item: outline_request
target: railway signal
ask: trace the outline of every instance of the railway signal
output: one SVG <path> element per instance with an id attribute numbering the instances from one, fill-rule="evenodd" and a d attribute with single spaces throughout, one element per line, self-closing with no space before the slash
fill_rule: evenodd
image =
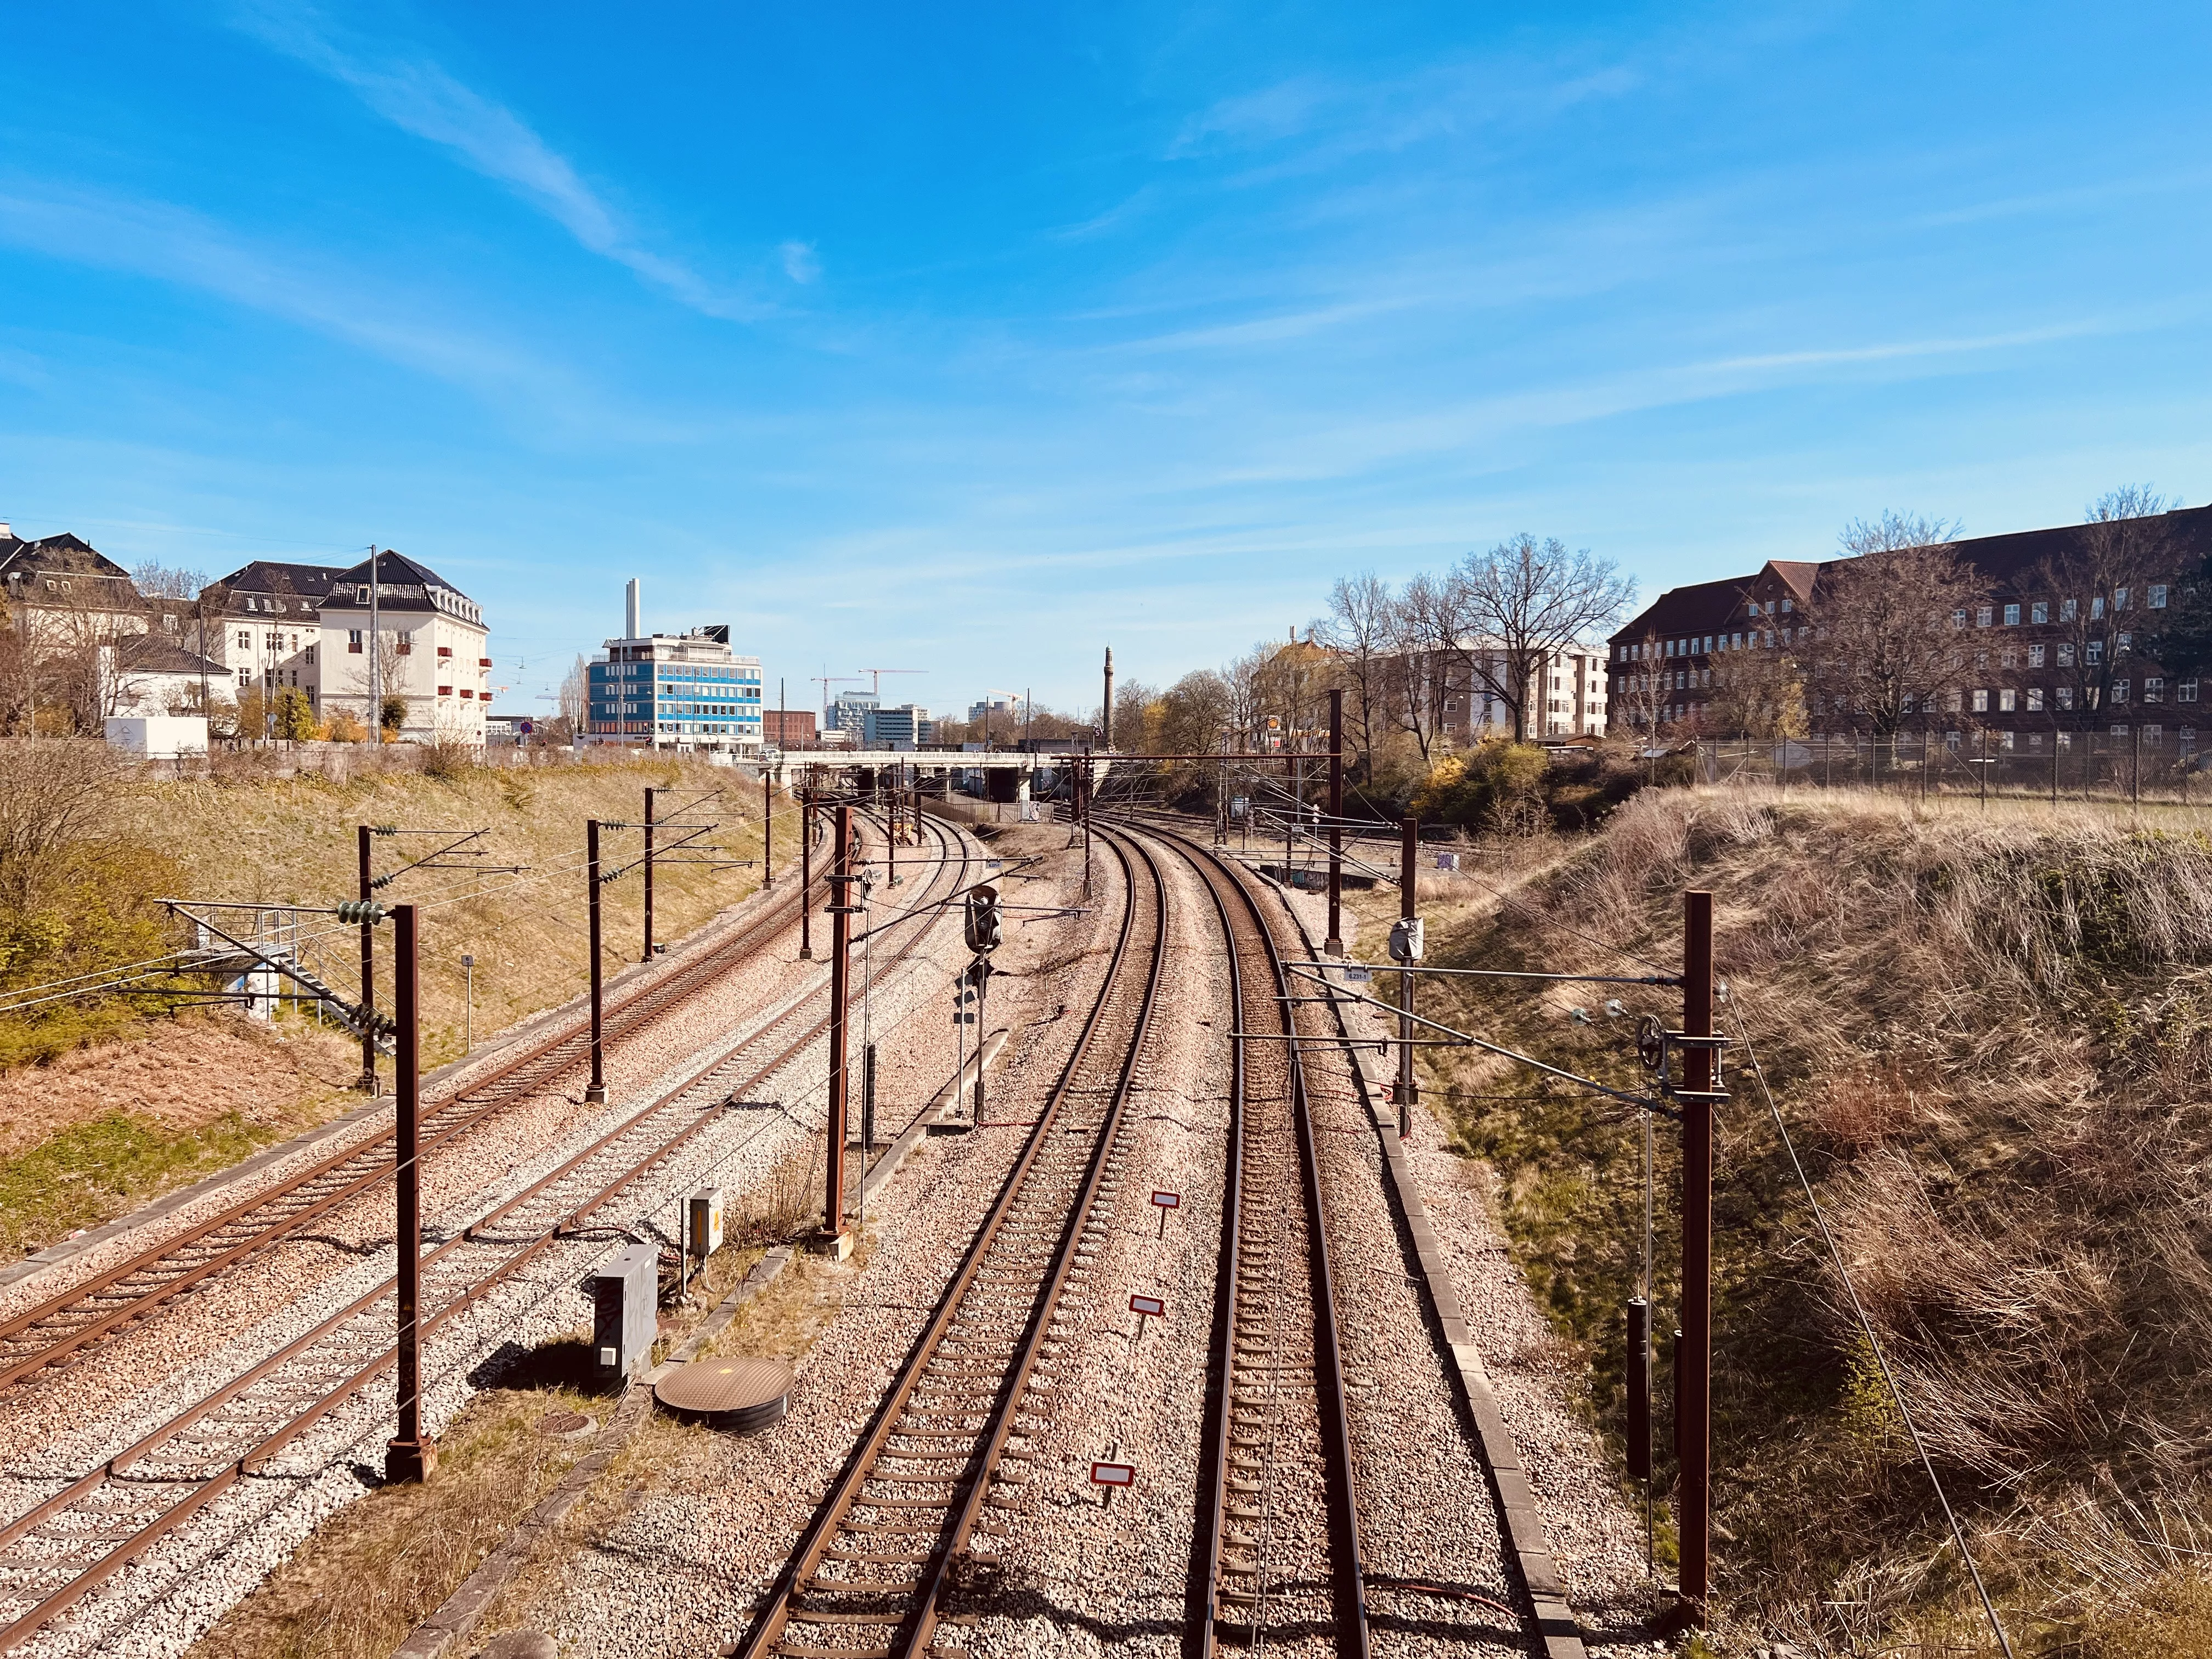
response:
<path id="1" fill-rule="evenodd" d="M 987 883 L 970 890 L 966 897 L 963 921 L 966 943 L 975 955 L 965 976 L 975 988 L 978 1064 L 975 1088 L 975 1121 L 980 1127 L 984 1112 L 985 1085 L 981 1048 L 984 1039 L 984 1006 L 991 969 L 989 956 L 1003 941 L 1003 906 L 999 889 Z"/>

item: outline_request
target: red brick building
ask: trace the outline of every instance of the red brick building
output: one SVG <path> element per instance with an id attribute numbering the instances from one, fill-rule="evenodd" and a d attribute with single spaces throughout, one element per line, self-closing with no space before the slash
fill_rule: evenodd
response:
<path id="1" fill-rule="evenodd" d="M 2199 680 L 2170 676 L 2152 654 L 2131 648 L 2130 617 L 2148 641 L 2181 597 L 2180 581 L 2212 556 L 2212 507 L 2197 507 L 2140 520 L 2161 544 L 2164 566 L 2156 578 L 2105 593 L 2046 592 L 2045 569 L 2079 556 L 2090 526 L 2070 526 L 1960 541 L 1951 545 L 1979 592 L 1957 616 L 1961 684 L 1914 723 L 1952 739 L 1977 730 L 1993 733 L 2004 748 L 2040 749 L 2082 730 L 2195 742 L 2201 718 Z M 1611 710 L 1618 729 L 1637 730 L 1655 713 L 1661 731 L 1727 738 L 1713 694 L 1716 672 L 1732 652 L 1799 650 L 1813 643 L 1810 616 L 1822 574 L 1844 561 L 1771 561 L 1754 574 L 1668 590 L 1607 639 Z M 2096 698 L 2077 690 L 2084 665 L 2096 665 L 2098 644 L 2077 645 L 2082 617 L 2107 616 L 2116 623 L 2116 655 Z M 1829 706 L 1816 680 L 1807 685 L 1806 714 L 1812 733 L 1848 729 L 1846 713 Z"/>

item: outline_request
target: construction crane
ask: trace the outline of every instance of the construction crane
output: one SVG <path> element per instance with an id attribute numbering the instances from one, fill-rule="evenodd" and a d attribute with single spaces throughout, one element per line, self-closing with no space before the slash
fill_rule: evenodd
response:
<path id="1" fill-rule="evenodd" d="M 856 681 L 858 675 L 832 677 L 825 675 L 807 677 L 809 682 L 821 684 L 823 689 L 821 700 L 821 707 L 826 711 L 830 701 L 828 692 L 828 686 L 832 684 Z"/>
<path id="2" fill-rule="evenodd" d="M 857 672 L 870 674 L 873 678 L 871 695 L 880 698 L 880 677 L 885 673 L 898 674 L 910 674 L 923 673 L 928 672 L 891 668 L 863 668 Z"/>

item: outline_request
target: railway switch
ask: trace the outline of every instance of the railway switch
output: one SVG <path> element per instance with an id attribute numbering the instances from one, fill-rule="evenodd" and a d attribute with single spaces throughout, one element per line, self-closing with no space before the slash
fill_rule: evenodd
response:
<path id="1" fill-rule="evenodd" d="M 594 1343 L 597 1369 L 604 1380 L 626 1378 L 648 1363 L 657 1329 L 658 1250 L 650 1245 L 631 1244 L 612 1257 L 594 1273 L 591 1281 L 594 1302 Z"/>

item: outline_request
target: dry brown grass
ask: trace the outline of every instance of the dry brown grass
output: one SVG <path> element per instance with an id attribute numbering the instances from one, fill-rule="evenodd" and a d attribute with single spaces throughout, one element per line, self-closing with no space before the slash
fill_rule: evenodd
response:
<path id="1" fill-rule="evenodd" d="M 715 841 L 736 858 L 759 853 L 758 792 L 721 769 L 660 760 L 528 769 L 368 769 L 348 783 L 315 773 L 281 778 L 249 753 L 201 780 L 143 780 L 123 789 L 116 834 L 165 850 L 161 896 L 326 907 L 355 893 L 357 823 L 488 830 L 482 864 L 530 866 L 523 876 L 424 870 L 401 878 L 380 896 L 425 903 L 421 945 L 427 1066 L 463 1054 L 468 980 L 460 957 L 476 957 L 474 1030 L 478 1041 L 580 992 L 587 982 L 585 883 L 579 865 L 586 818 L 637 821 L 644 787 L 725 788 Z M 34 1249 L 75 1227 L 94 1225 L 272 1139 L 352 1107 L 350 1037 L 288 1012 L 262 1031 L 281 1041 L 247 1047 L 238 1066 L 200 1088 L 178 1063 L 198 1057 L 191 1028 L 149 1018 L 137 1007 L 114 1011 L 122 1037 L 62 1055 L 65 1088 L 43 1066 L 15 1073 L 38 1103 L 35 1122 L 0 1099 L 0 1138 L 11 1143 L 0 1170 L 0 1240 Z M 758 887 L 758 868 L 663 867 L 655 883 L 657 934 L 671 943 Z M 608 968 L 636 960 L 641 951 L 641 882 L 635 872 L 604 889 Z M 357 934 L 336 932 L 309 945 L 308 962 L 326 981 L 349 994 L 358 986 Z M 380 873 L 434 850 L 435 841 L 406 836 L 375 841 Z M 635 860 L 642 839 L 634 831 L 613 831 L 605 842 L 609 866 Z M 380 1002 L 389 1002 L 391 929 L 378 930 Z M 200 1121 L 238 1119 L 211 1147 Z M 204 1097 L 197 1113 L 177 1097 L 180 1088 Z M 241 1096 L 255 1103 L 252 1112 L 226 1114 Z"/>
<path id="2" fill-rule="evenodd" d="M 579 992 L 587 981 L 585 884 L 580 865 L 586 817 L 635 823 L 642 817 L 644 787 L 726 789 L 714 819 L 728 827 L 712 838 L 736 858 L 759 856 L 758 785 L 744 786 L 729 770 L 670 759 L 528 769 L 465 768 L 445 778 L 415 771 L 372 772 L 344 783 L 314 775 L 146 781 L 130 798 L 137 826 L 175 850 L 191 896 L 271 903 L 331 904 L 354 895 L 356 824 L 488 830 L 481 864 L 530 866 L 528 875 L 471 878 L 466 871 L 421 871 L 381 890 L 382 899 L 427 902 L 422 939 L 426 1066 L 460 1054 L 465 982 L 460 955 L 475 954 L 476 1033 L 480 1039 Z M 656 872 L 656 932 L 671 942 L 758 886 L 758 867 L 726 871 L 680 864 Z M 641 955 L 641 882 L 635 872 L 605 887 L 604 927 L 611 968 Z M 349 990 L 359 975 L 353 939 L 336 934 L 315 945 L 317 965 L 333 983 Z M 380 873 L 431 851 L 436 842 L 410 835 L 374 842 Z M 607 865 L 632 861 L 642 845 L 635 831 L 607 831 Z"/>
<path id="3" fill-rule="evenodd" d="M 583 1444 L 537 1433 L 534 1424 L 550 1412 L 582 1411 L 604 1418 L 608 1400 L 556 1388 L 495 1390 L 476 1400 L 443 1439 L 440 1468 L 424 1486 L 380 1488 L 325 1522 L 260 1588 L 237 1605 L 191 1650 L 203 1659 L 383 1659 L 476 1568 L 582 1453 Z"/>
<path id="4" fill-rule="evenodd" d="M 1680 960 L 1680 890 L 1694 884 L 1716 894 L 1717 959 L 1802 1146 L 1850 1270 L 1954 1499 L 1963 1503 L 2018 1629 L 2045 1650 L 2092 1653 L 2123 1607 L 2200 1632 L 2206 1601 L 2191 1556 L 2146 1574 L 2169 1612 L 2101 1578 L 2087 1514 L 2114 1537 L 2143 1533 L 2129 1510 L 2196 1522 L 2212 1455 L 2212 841 L 2191 823 L 2140 824 L 2110 809 L 1920 810 L 1891 799 L 1666 790 L 1639 796 L 1597 838 L 1533 867 L 1486 877 L 1519 904 L 1481 897 L 1449 910 L 1437 931 L 1441 963 L 1608 971 Z M 1901 1651 L 1974 1650 L 1968 1592 L 1905 1442 L 1739 1056 L 1721 1128 L 1722 1328 L 1717 1378 L 1724 1584 L 1738 1618 L 1778 1635 Z M 1600 1421 L 1617 1421 L 1620 1306 L 1630 1283 L 1641 1188 L 1629 1121 L 1557 1097 L 1528 1107 L 1456 1102 L 1462 1143 L 1499 1165 L 1503 1218 L 1556 1323 L 1588 1356 Z M 1602 1075 L 1634 1078 L 1623 1024 L 1571 1025 L 1562 1012 L 1600 991 L 1528 995 L 1463 988 L 1424 992 L 1472 1023 Z M 1467 1097 L 1497 1089 L 1502 1072 L 1453 1060 L 1432 1066 L 1431 1081 Z M 1663 994 L 1629 994 L 1632 1009 L 1668 1012 Z M 2029 1522 L 2063 1510 L 2069 1528 Z"/>

